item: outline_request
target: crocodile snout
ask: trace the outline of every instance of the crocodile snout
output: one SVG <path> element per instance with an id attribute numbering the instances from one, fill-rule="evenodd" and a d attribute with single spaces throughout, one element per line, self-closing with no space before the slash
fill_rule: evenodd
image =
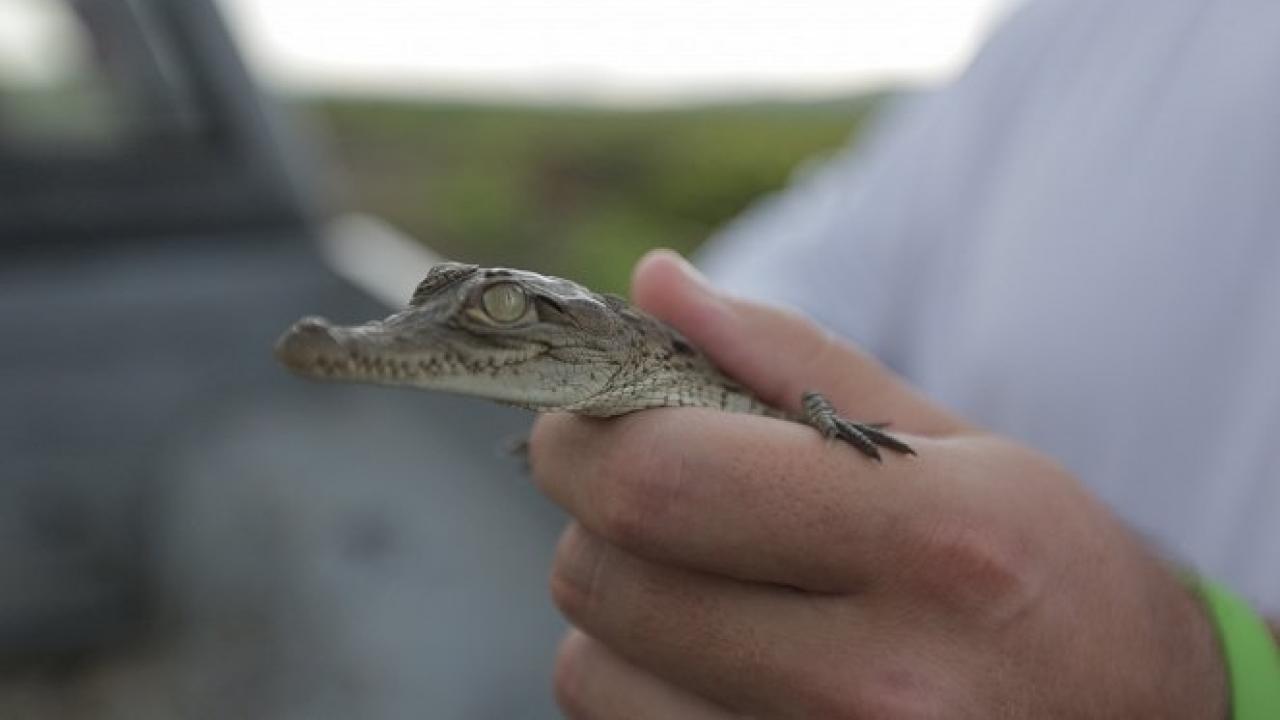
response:
<path id="1" fill-rule="evenodd" d="M 315 317 L 307 317 L 299 320 L 279 338 L 275 347 L 275 355 L 285 366 L 294 371 L 304 373 L 315 368 L 322 361 L 331 362 L 346 355 L 345 350 L 334 334 L 334 327 L 325 318 Z"/>

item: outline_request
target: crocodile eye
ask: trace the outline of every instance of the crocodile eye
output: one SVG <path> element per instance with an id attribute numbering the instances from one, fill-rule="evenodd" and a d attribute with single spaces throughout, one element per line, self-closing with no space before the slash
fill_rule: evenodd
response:
<path id="1" fill-rule="evenodd" d="M 493 320 L 500 323 L 511 323 L 521 319 L 525 314 L 528 308 L 528 300 L 524 290 L 514 283 L 505 282 L 492 285 L 483 292 L 481 301 L 484 312 Z"/>

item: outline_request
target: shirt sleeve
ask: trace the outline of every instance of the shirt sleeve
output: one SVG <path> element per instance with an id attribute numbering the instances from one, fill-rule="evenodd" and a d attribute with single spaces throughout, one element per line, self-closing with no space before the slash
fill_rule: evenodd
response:
<path id="1" fill-rule="evenodd" d="M 910 356 L 913 319 L 933 302 L 945 302 L 949 274 L 963 269 L 965 259 L 961 243 L 950 242 L 970 229 L 957 227 L 958 218 L 972 215 L 972 203 L 982 201 L 980 189 L 999 169 L 1000 142 L 1019 125 L 1017 114 L 992 112 L 1007 106 L 1034 81 L 1024 69 L 1053 30 L 1051 18 L 1033 4 L 1009 18 L 959 79 L 941 88 L 907 94 L 891 102 L 860 143 L 799 174 L 787 189 L 762 201 L 712 236 L 694 260 L 716 283 L 732 293 L 797 309 L 832 331 L 863 346 L 896 370 Z"/>
<path id="2" fill-rule="evenodd" d="M 695 260 L 717 285 L 735 294 L 795 309 L 836 333 L 856 342 L 883 357 L 894 352 L 893 323 L 912 310 L 913 294 L 900 291 L 913 247 L 920 248 L 925 223 L 937 212 L 926 211 L 927 200 L 914 178 L 923 144 L 941 140 L 922 131 L 919 115 L 933 100 L 932 96 L 900 97 L 871 131 L 871 139 L 800 172 L 788 189 L 762 201 L 713 236 Z"/>

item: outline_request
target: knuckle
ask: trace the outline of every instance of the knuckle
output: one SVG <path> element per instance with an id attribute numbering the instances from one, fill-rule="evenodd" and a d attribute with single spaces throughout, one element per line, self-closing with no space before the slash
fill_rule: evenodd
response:
<path id="1" fill-rule="evenodd" d="M 534 478 L 545 483 L 547 474 L 556 471 L 554 460 L 575 418 L 569 415 L 551 413 L 553 414 L 540 414 L 535 420 L 530 430 L 527 441 L 527 459 Z"/>
<path id="2" fill-rule="evenodd" d="M 810 711 L 811 715 L 838 720 L 846 719 L 880 718 L 896 720 L 920 720 L 953 717 L 956 708 L 940 701 L 941 696 L 934 674 L 920 668 L 921 662 L 907 663 L 905 654 L 897 657 L 888 657 L 873 667 L 860 667 L 855 672 L 844 667 L 827 674 L 816 686 L 811 688 Z"/>
<path id="3" fill-rule="evenodd" d="M 803 709 L 806 716 L 829 718 L 833 720 L 860 720 L 864 718 L 894 718 L 898 716 L 877 712 L 884 709 L 877 703 L 872 702 L 867 693 L 848 685 L 842 686 L 826 686 L 810 688 L 799 705 Z"/>
<path id="4" fill-rule="evenodd" d="M 931 597 L 945 604 L 968 612 L 971 617 L 1003 618 L 1026 606 L 1036 593 L 1030 544 L 1019 539 L 1005 526 L 972 518 L 950 517 L 924 525 L 918 534 L 918 579 Z"/>
<path id="5" fill-rule="evenodd" d="M 588 617 L 592 612 L 600 593 L 600 578 L 603 565 L 603 550 L 575 524 L 570 526 L 563 535 L 556 551 L 549 580 L 550 593 L 554 603 L 567 618 L 580 620 Z"/>
<path id="6" fill-rule="evenodd" d="M 553 568 L 549 583 L 550 594 L 554 604 L 567 618 L 576 619 L 583 617 L 590 606 L 590 590 L 569 579 L 559 568 Z"/>
<path id="7" fill-rule="evenodd" d="M 867 714 L 872 706 L 868 693 L 864 688 L 866 683 L 863 677 L 853 676 L 845 669 L 837 665 L 818 670 L 808 678 L 802 698 L 802 706 L 809 715 L 840 720 L 870 717 L 893 717 L 889 715 Z"/>
<path id="8" fill-rule="evenodd" d="M 649 431 L 640 442 L 619 444 L 608 461 L 615 470 L 609 483 L 601 486 L 599 495 L 598 530 L 603 536 L 622 546 L 642 551 L 660 538 L 674 509 L 685 499 L 683 457 L 680 452 L 658 439 L 665 434 L 660 427 Z"/>
<path id="9" fill-rule="evenodd" d="M 649 544 L 663 510 L 665 491 L 660 481 L 654 482 L 642 474 L 635 474 L 618 483 L 603 504 L 599 521 L 601 534 L 625 547 L 641 548 Z"/>

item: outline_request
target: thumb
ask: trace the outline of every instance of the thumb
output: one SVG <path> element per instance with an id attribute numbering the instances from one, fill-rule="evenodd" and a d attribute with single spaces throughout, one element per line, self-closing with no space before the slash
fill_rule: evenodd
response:
<path id="1" fill-rule="evenodd" d="M 842 414 L 857 421 L 889 422 L 899 430 L 921 435 L 946 435 L 964 430 L 963 421 L 931 403 L 873 358 L 792 312 L 728 296 L 717 291 L 693 266 L 671 250 L 651 251 L 636 264 L 632 279 L 632 297 L 639 307 L 678 329 L 725 372 L 751 389 L 764 401 L 781 408 L 797 410 L 803 391 L 812 390 L 825 394 Z"/>

